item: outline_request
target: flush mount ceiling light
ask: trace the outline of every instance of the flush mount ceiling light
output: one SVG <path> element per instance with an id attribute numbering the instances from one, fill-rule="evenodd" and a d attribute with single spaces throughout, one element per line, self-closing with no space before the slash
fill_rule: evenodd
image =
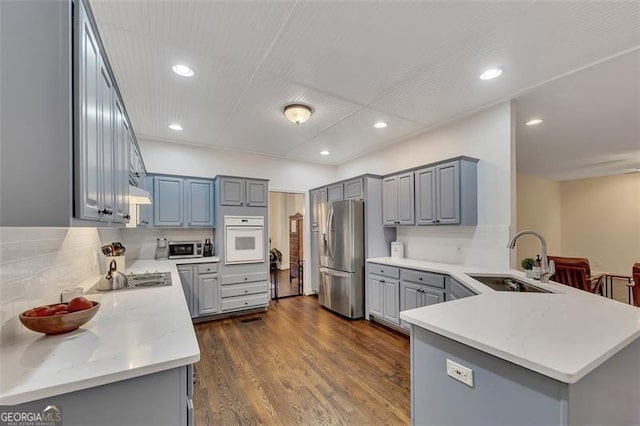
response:
<path id="1" fill-rule="evenodd" d="M 185 65 L 181 64 L 177 64 L 172 67 L 173 72 L 177 74 L 184 77 L 192 77 L 194 74 L 194 70 L 189 67 Z"/>
<path id="2" fill-rule="evenodd" d="M 174 123 L 167 126 L 172 130 L 179 131 L 183 130 L 183 128 L 180 124 Z"/>
<path id="3" fill-rule="evenodd" d="M 535 118 L 537 119 L 532 119 L 526 122 L 525 124 L 528 126 L 533 126 L 541 124 L 544 121 L 541 119 Z"/>
<path id="4" fill-rule="evenodd" d="M 283 108 L 283 112 L 287 119 L 297 125 L 303 123 L 309 119 L 313 111 L 311 107 L 301 104 L 289 104 Z"/>
<path id="5" fill-rule="evenodd" d="M 327 150 L 323 150 L 319 152 L 321 153 L 320 154 L 324 156 L 328 155 L 331 153 Z"/>
<path id="6" fill-rule="evenodd" d="M 491 68 L 486 70 L 478 77 L 482 80 L 489 80 L 494 79 L 500 76 L 503 72 L 504 71 L 500 68 Z"/>
<path id="7" fill-rule="evenodd" d="M 387 127 L 389 125 L 385 122 L 378 122 L 374 124 L 374 127 L 377 129 L 382 129 Z"/>

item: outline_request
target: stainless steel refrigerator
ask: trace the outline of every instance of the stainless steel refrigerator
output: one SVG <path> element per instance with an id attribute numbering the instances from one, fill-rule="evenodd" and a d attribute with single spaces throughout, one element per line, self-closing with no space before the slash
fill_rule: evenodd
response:
<path id="1" fill-rule="evenodd" d="M 319 303 L 329 309 L 350 318 L 360 318 L 364 316 L 364 202 L 357 200 L 345 200 L 323 203 L 319 204 L 320 246 L 320 266 Z"/>

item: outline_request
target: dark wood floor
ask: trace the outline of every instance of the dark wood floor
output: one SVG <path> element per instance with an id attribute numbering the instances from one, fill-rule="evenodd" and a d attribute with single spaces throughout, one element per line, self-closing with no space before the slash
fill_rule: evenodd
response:
<path id="1" fill-rule="evenodd" d="M 408 424 L 410 420 L 410 375 L 409 338 L 363 320 L 349 321 L 320 307 L 315 296 L 302 296 L 272 302 L 267 313 L 203 323 L 195 325 L 201 351 L 201 360 L 196 366 L 197 383 L 195 389 L 196 424 L 201 425 L 257 424 L 299 425 L 304 424 Z"/>

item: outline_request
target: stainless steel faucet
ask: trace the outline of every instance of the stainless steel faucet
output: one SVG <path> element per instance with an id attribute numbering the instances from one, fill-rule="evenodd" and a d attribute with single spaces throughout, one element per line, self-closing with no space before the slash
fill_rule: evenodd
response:
<path id="1" fill-rule="evenodd" d="M 547 255 L 547 243 L 543 235 L 538 232 L 531 230 L 523 230 L 514 235 L 508 244 L 506 248 L 514 249 L 516 245 L 516 241 L 523 235 L 533 235 L 537 237 L 541 242 L 541 253 L 542 261 L 540 278 L 540 282 L 545 283 L 549 283 L 549 278 L 555 274 L 555 265 L 554 261 L 549 262 Z"/>

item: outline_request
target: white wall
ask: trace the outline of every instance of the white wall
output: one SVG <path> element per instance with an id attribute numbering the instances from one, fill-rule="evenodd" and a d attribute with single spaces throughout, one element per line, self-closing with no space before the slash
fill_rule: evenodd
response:
<path id="1" fill-rule="evenodd" d="M 365 173 L 385 174 L 461 155 L 474 157 L 480 160 L 478 164 L 478 227 L 398 227 L 398 240 L 406 243 L 406 257 L 463 264 L 502 267 L 509 267 L 509 250 L 505 248 L 509 238 L 509 230 L 512 220 L 512 176 L 513 171 L 512 106 L 507 102 L 396 144 L 345 163 L 337 167 L 337 174 L 340 179 Z"/>
<path id="2" fill-rule="evenodd" d="M 335 167 L 327 166 L 253 154 L 214 149 L 140 139 L 140 149 L 148 172 L 205 177 L 214 177 L 218 175 L 230 175 L 269 179 L 269 189 L 273 191 L 294 192 L 304 192 L 314 187 L 322 185 L 335 180 Z"/>
<path id="3" fill-rule="evenodd" d="M 104 270 L 105 259 L 99 252 L 99 246 L 122 239 L 122 230 L 118 228 L 97 228 L 0 227 L 0 343 L 4 344 L 12 339 L 25 333 L 33 333 L 22 326 L 17 317 L 20 313 L 35 306 L 55 303 L 60 300 L 60 294 L 63 290 L 75 287 L 94 275 L 97 279 Z"/>

